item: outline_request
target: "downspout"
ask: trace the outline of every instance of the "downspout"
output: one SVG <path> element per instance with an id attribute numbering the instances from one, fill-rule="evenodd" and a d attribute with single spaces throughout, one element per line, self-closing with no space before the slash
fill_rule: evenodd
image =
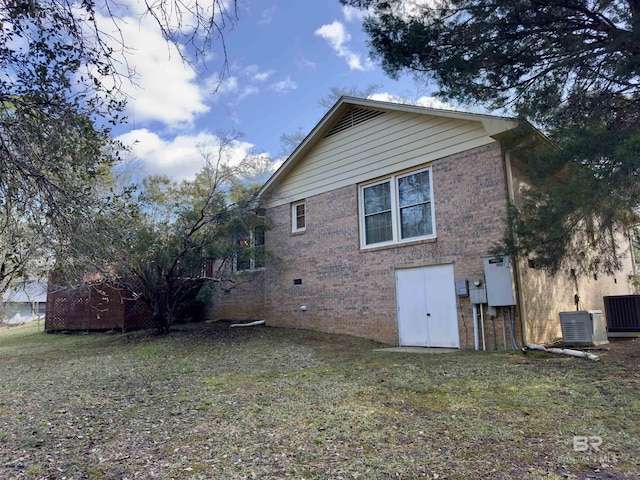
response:
<path id="1" fill-rule="evenodd" d="M 520 315 L 522 334 L 522 342 L 528 349 L 546 351 L 552 353 L 564 354 L 573 356 L 582 357 L 595 361 L 599 360 L 598 356 L 591 353 L 568 349 L 550 348 L 548 349 L 542 345 L 530 343 L 527 336 L 527 315 L 522 286 L 522 274 L 520 266 L 520 262 L 514 260 L 513 265 L 515 276 L 517 292 L 520 309 Z M 504 155 L 507 180 L 508 197 L 511 203 L 515 203 L 515 195 L 514 191 L 511 161 L 509 152 L 505 152 Z"/>

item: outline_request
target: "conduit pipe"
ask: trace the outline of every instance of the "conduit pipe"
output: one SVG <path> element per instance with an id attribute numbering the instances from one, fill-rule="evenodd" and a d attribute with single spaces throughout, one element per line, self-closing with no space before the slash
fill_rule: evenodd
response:
<path id="1" fill-rule="evenodd" d="M 482 341 L 483 351 L 486 351 L 485 331 L 484 318 L 484 311 L 483 304 L 479 304 L 480 310 L 481 326 L 482 336 Z"/>
<path id="2" fill-rule="evenodd" d="M 472 304 L 473 311 L 474 331 L 474 340 L 475 350 L 478 351 L 479 349 L 479 342 L 478 323 L 477 306 L 476 304 Z"/>
<path id="3" fill-rule="evenodd" d="M 502 317 L 503 337 L 503 344 L 505 353 L 508 349 L 507 346 L 506 331 L 506 327 L 505 312 L 503 308 L 502 311 Z"/>

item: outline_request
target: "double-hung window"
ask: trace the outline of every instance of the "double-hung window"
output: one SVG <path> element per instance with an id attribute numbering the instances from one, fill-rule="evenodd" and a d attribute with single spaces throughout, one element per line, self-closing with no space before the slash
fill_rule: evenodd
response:
<path id="1" fill-rule="evenodd" d="M 306 202 L 303 201 L 292 204 L 292 233 L 303 232 L 306 230 Z"/>
<path id="2" fill-rule="evenodd" d="M 361 239 L 363 247 L 377 246 L 434 237 L 435 231 L 433 212 L 431 169 L 427 168 L 419 171 L 396 175 L 374 183 L 364 185 L 360 187 Z"/>

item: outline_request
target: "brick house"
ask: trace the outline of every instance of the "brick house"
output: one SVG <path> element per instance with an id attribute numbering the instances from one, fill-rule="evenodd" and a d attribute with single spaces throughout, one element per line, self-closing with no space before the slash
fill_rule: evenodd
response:
<path id="1" fill-rule="evenodd" d="M 247 269 L 238 273 L 239 283 L 224 286 L 215 295 L 211 315 L 217 319 L 244 320 L 264 319 L 268 325 L 294 327 L 361 336 L 389 344 L 473 348 L 482 343 L 489 349 L 512 348 L 511 333 L 518 343 L 546 343 L 561 338 L 559 312 L 576 310 L 575 295 L 579 293 L 583 309 L 603 309 L 603 295 L 631 294 L 630 275 L 635 267 L 629 254 L 624 269 L 616 277 L 580 278 L 571 271 L 552 276 L 503 258 L 499 264 L 509 271 L 508 300 L 488 308 L 485 301 L 475 306 L 493 260 L 485 258 L 490 248 L 503 237 L 508 203 L 517 200 L 517 191 L 525 184 L 515 159 L 504 148 L 501 136 L 518 125 L 514 119 L 342 97 L 261 189 L 260 200 L 268 227 L 260 241 L 274 257 L 264 268 Z"/>

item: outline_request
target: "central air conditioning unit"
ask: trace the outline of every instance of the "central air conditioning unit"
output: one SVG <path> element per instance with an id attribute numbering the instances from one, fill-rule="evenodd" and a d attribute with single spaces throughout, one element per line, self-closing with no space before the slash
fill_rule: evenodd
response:
<path id="1" fill-rule="evenodd" d="M 605 319 L 601 311 L 597 310 L 590 310 L 588 311 L 582 311 L 560 312 L 560 317 L 563 340 L 565 344 L 584 346 L 596 346 L 609 343 L 608 339 Z"/>

